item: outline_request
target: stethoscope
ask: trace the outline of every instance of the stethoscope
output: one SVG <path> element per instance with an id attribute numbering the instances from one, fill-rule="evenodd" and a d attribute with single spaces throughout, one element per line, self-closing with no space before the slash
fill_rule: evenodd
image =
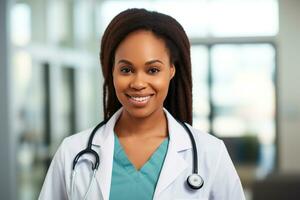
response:
<path id="1" fill-rule="evenodd" d="M 74 188 L 76 171 L 75 169 L 78 161 L 81 156 L 85 154 L 89 154 L 93 155 L 95 159 L 95 163 L 92 163 L 92 168 L 93 172 L 92 177 L 89 183 L 88 188 L 84 196 L 84 199 L 87 199 L 87 197 L 93 184 L 100 162 L 100 159 L 98 153 L 92 149 L 92 145 L 93 139 L 97 131 L 105 124 L 106 124 L 106 121 L 103 121 L 97 125 L 92 131 L 89 138 L 88 143 L 86 148 L 78 153 L 75 157 L 73 161 L 72 169 L 71 182 L 71 200 Z M 184 128 L 188 134 L 192 145 L 193 157 L 193 172 L 192 174 L 188 176 L 186 181 L 188 186 L 192 189 L 197 190 L 203 187 L 204 183 L 204 181 L 202 177 L 198 174 L 198 159 L 196 143 L 194 138 L 190 130 L 186 124 L 177 120 Z"/>

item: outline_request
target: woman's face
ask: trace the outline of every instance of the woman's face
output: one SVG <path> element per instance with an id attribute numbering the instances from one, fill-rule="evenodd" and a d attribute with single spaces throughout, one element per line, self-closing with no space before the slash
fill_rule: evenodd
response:
<path id="1" fill-rule="evenodd" d="M 153 112 L 163 109 L 163 103 L 167 95 L 170 81 L 175 73 L 175 67 L 170 62 L 169 52 L 168 51 L 163 40 L 159 38 L 149 31 L 140 30 L 131 33 L 122 41 L 116 50 L 113 71 L 113 81 L 117 98 L 123 106 L 125 112 L 127 112 L 133 117 L 142 118 L 150 116 Z"/>

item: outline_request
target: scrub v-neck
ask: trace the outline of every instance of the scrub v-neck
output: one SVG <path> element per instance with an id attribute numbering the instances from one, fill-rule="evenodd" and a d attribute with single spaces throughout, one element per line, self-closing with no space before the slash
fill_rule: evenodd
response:
<path id="1" fill-rule="evenodd" d="M 152 199 L 162 166 L 167 152 L 169 140 L 168 138 L 164 139 L 164 140 L 151 156 L 145 164 L 138 170 L 134 166 L 128 158 L 124 150 L 121 145 L 117 136 L 115 134 L 114 139 L 114 151 L 113 164 L 111 185 L 110 196 L 110 200 L 131 199 L 144 199 L 142 200 Z"/>

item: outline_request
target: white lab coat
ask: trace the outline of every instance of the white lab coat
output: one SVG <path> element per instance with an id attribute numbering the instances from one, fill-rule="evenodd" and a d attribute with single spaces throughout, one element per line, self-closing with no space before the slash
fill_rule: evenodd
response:
<path id="1" fill-rule="evenodd" d="M 188 135 L 185 130 L 173 117 L 165 108 L 164 110 L 168 120 L 169 145 L 166 157 L 158 180 L 153 199 L 160 200 L 187 199 L 210 200 L 243 200 L 245 199 L 240 180 L 223 142 L 209 134 L 201 132 L 189 126 L 194 136 L 198 150 L 198 170 L 204 181 L 204 186 L 198 190 L 193 190 L 188 187 L 186 183 L 186 179 L 192 172 L 192 167 L 193 163 L 192 156 L 192 146 Z M 73 159 L 79 151 L 85 148 L 92 129 L 65 138 L 60 146 L 53 159 L 44 182 L 39 198 L 41 200 L 57 200 L 70 199 L 70 189 L 72 166 Z M 96 175 L 96 179 L 95 183 L 91 189 L 88 199 L 100 199 L 109 200 L 112 172 L 114 145 L 114 141 L 113 130 L 117 119 L 122 111 L 122 107 L 111 118 L 106 124 L 99 129 L 94 138 L 93 143 L 93 149 L 100 154 L 100 165 Z M 76 168 L 77 173 L 75 183 L 75 199 L 82 199 L 87 189 L 90 179 L 92 175 L 91 164 L 93 157 L 89 155 L 84 155 L 79 161 Z"/>

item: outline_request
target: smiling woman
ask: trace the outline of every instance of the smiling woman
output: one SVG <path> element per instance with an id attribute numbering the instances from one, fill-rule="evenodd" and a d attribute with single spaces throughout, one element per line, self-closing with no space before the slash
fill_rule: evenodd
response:
<path id="1" fill-rule="evenodd" d="M 118 122 L 115 127 L 115 131 L 118 136 L 123 147 L 127 155 L 137 169 L 140 169 L 149 158 L 162 141 L 167 137 L 166 122 L 165 116 L 163 110 L 163 103 L 167 95 L 170 81 L 175 74 L 175 69 L 174 65 L 170 63 L 170 59 L 164 41 L 156 36 L 150 31 L 139 30 L 130 34 L 121 42 L 116 51 L 115 56 L 113 75 L 114 86 L 117 97 L 123 107 L 123 111 Z M 143 145 L 139 145 L 141 138 L 149 138 L 143 142 Z M 148 120 L 146 124 L 141 119 Z M 140 146 L 138 151 L 136 151 L 136 146 Z"/>
<path id="2" fill-rule="evenodd" d="M 174 65 L 170 63 L 169 54 L 167 51 L 164 41 L 156 36 L 151 31 L 136 31 L 127 36 L 122 42 L 116 50 L 113 74 L 114 85 L 117 97 L 124 108 L 124 117 L 130 113 L 133 118 L 138 117 L 147 117 L 151 116 L 155 120 L 164 118 L 163 111 L 163 104 L 168 92 L 169 83 L 175 74 L 175 69 Z"/>
<path id="3" fill-rule="evenodd" d="M 103 75 L 105 80 L 103 88 L 104 115 L 105 119 L 110 118 L 122 105 L 116 96 L 112 75 L 114 67 L 120 59 L 131 62 L 123 57 L 116 61 L 117 52 L 126 42 L 127 54 L 131 54 L 131 58 L 137 52 L 141 55 L 149 54 L 143 65 L 151 61 L 147 66 L 160 66 L 175 67 L 177 72 L 173 79 L 169 80 L 167 95 L 163 104 L 172 114 L 175 118 L 192 124 L 192 92 L 191 94 L 192 85 L 190 51 L 190 44 L 187 36 L 181 25 L 174 19 L 169 16 L 160 13 L 154 12 L 150 14 L 137 9 L 134 9 L 127 12 L 123 12 L 116 16 L 111 22 L 104 33 L 102 40 L 100 57 L 101 61 Z M 140 37 L 136 37 L 137 41 L 132 42 L 132 38 L 136 33 L 141 31 L 146 32 L 156 38 L 156 40 L 151 40 Z M 154 59 L 163 62 L 159 65 L 151 65 Z M 154 47 L 151 42 L 159 46 L 153 50 Z M 174 101 L 174 96 L 176 96 L 178 101 Z M 126 41 L 126 40 L 131 40 L 129 45 Z M 150 58 L 151 55 L 159 57 Z M 155 55 L 154 51 L 159 50 Z M 160 57 L 164 55 L 164 60 Z M 134 49 L 139 47 L 139 50 Z M 150 48 L 149 43 L 152 47 Z"/>
<path id="4" fill-rule="evenodd" d="M 103 75 L 105 80 L 103 85 L 104 115 L 105 120 L 93 129 L 66 138 L 57 152 L 50 167 L 39 199 L 103 199 L 107 200 L 132 199 L 196 199 L 241 200 L 245 199 L 240 181 L 223 142 L 209 134 L 203 133 L 192 127 L 192 82 L 189 40 L 180 24 L 173 18 L 167 15 L 142 9 L 130 9 L 122 12 L 116 16 L 108 26 L 103 36 L 100 56 Z"/>

